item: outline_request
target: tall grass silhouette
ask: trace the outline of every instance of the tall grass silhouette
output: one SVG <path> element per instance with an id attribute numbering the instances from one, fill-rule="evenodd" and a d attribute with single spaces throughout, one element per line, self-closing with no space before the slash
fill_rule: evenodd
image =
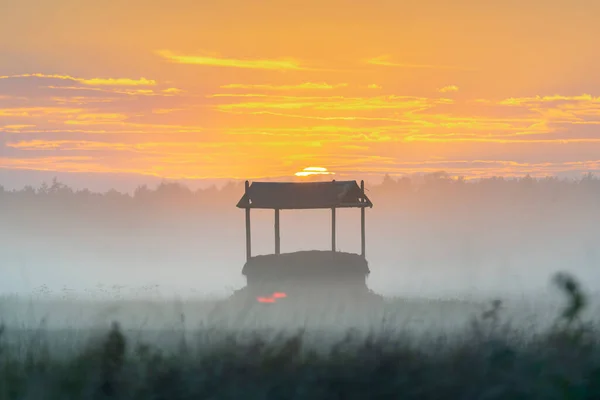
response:
<path id="1" fill-rule="evenodd" d="M 35 341 L 9 340 L 10 328 L 0 329 L 0 400 L 17 399 L 274 399 L 363 399 L 368 398 L 447 399 L 591 399 L 600 398 L 600 350 L 596 328 L 583 322 L 582 314 L 587 304 L 587 298 L 576 278 L 560 272 L 552 280 L 564 295 L 564 306 L 551 329 L 541 333 L 528 333 L 511 326 L 500 301 L 494 301 L 458 335 L 431 335 L 421 341 L 401 330 L 379 326 L 363 331 L 349 329 L 343 337 L 327 341 L 325 332 L 306 329 L 287 331 L 258 330 L 253 332 L 224 331 L 208 326 L 194 332 L 195 339 L 189 341 L 185 334 L 178 336 L 179 345 L 166 349 L 159 344 L 136 340 L 115 321 L 108 330 L 91 336 L 87 345 L 68 356 L 61 356 L 60 351 L 48 351 L 43 329 Z M 185 316 L 179 315 L 181 329 L 185 330 Z"/>

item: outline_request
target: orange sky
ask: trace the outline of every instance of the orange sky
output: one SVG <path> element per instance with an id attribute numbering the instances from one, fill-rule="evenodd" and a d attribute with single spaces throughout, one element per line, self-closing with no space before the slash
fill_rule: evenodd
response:
<path id="1" fill-rule="evenodd" d="M 600 2 L 594 0 L 485 2 L 472 0 L 424 0 L 417 2 L 382 0 L 366 2 L 327 0 L 297 2 L 224 0 L 214 2 L 190 0 L 148 1 L 12 0 L 0 11 L 0 167 L 6 177 L 18 171 L 48 171 L 62 177 L 71 172 L 94 172 L 96 177 L 120 174 L 134 177 L 143 175 L 175 179 L 292 177 L 307 166 L 324 167 L 338 176 L 361 177 L 443 170 L 468 177 L 499 175 L 575 175 L 600 169 L 600 56 L 596 47 L 600 32 Z"/>

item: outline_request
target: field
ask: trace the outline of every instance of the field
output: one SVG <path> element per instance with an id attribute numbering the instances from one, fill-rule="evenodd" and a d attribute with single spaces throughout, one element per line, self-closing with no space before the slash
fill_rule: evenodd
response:
<path id="1" fill-rule="evenodd" d="M 0 343 L 0 399 L 131 398 L 187 399 L 198 398 L 223 399 L 322 399 L 397 398 L 438 399 L 442 398 L 493 399 L 535 398 L 554 399 L 593 399 L 600 395 L 600 349 L 595 332 L 598 302 L 593 297 L 580 304 L 579 292 L 563 282 L 561 298 L 533 303 L 517 300 L 486 304 L 460 300 L 388 299 L 383 307 L 368 320 L 349 309 L 324 307 L 321 315 L 302 316 L 274 315 L 267 325 L 250 316 L 230 315 L 230 325 L 220 327 L 210 323 L 209 315 L 218 300 L 128 299 L 93 299 L 59 298 L 50 294 L 29 298 L 5 296 L 0 300 L 0 314 L 4 322 Z"/>
<path id="2" fill-rule="evenodd" d="M 587 178 L 577 182 L 492 179 L 474 183 L 441 179 L 412 184 L 404 179 L 368 188 L 376 206 L 368 213 L 367 254 L 370 269 L 369 288 L 388 297 L 381 308 L 362 312 L 342 301 L 324 301 L 316 313 L 289 312 L 277 306 L 213 316 L 219 299 L 199 297 L 243 284 L 244 238 L 243 216 L 234 209 L 241 187 L 193 191 L 166 184 L 154 191 L 140 190 L 133 195 L 78 192 L 57 184 L 43 190 L 1 191 L 0 264 L 0 399 L 383 399 L 600 399 L 600 346 L 597 331 L 600 315 L 600 255 L 596 239 L 600 233 L 600 180 Z M 284 216 L 284 252 L 329 246 L 329 214 L 297 213 Z M 272 253 L 272 215 L 253 215 L 253 253 Z M 356 214 L 339 215 L 340 251 L 359 249 Z M 568 279 L 550 280 L 555 271 L 567 271 L 581 281 L 582 290 Z"/>

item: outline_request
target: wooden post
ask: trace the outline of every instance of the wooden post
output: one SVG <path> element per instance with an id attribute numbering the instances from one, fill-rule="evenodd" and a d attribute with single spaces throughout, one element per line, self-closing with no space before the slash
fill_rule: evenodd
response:
<path id="1" fill-rule="evenodd" d="M 331 218 L 332 224 L 331 228 L 332 236 L 332 242 L 331 247 L 332 245 L 331 251 L 334 252 L 336 251 L 336 211 L 335 207 L 331 209 L 332 220 Z"/>
<path id="2" fill-rule="evenodd" d="M 365 251 L 365 206 L 361 207 L 361 255 L 366 258 Z M 362 197 L 361 202 L 364 202 L 364 180 L 361 180 L 361 190 L 363 198 Z"/>
<path id="3" fill-rule="evenodd" d="M 275 254 L 280 254 L 280 211 L 279 209 L 275 209 Z"/>
<path id="4" fill-rule="evenodd" d="M 250 209 L 248 206 L 245 210 L 246 235 L 246 244 L 247 262 L 251 257 L 251 236 L 250 213 Z M 249 183 L 247 180 L 245 183 L 245 193 L 248 197 L 249 187 Z"/>

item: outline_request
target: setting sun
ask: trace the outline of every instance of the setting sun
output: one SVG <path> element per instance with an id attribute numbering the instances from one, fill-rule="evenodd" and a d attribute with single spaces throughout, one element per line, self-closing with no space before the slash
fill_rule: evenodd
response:
<path id="1" fill-rule="evenodd" d="M 305 168 L 301 171 L 295 173 L 296 176 L 300 177 L 304 177 L 316 175 L 332 175 L 335 173 L 327 171 L 327 168 L 319 167 L 308 167 L 306 168 Z"/>

